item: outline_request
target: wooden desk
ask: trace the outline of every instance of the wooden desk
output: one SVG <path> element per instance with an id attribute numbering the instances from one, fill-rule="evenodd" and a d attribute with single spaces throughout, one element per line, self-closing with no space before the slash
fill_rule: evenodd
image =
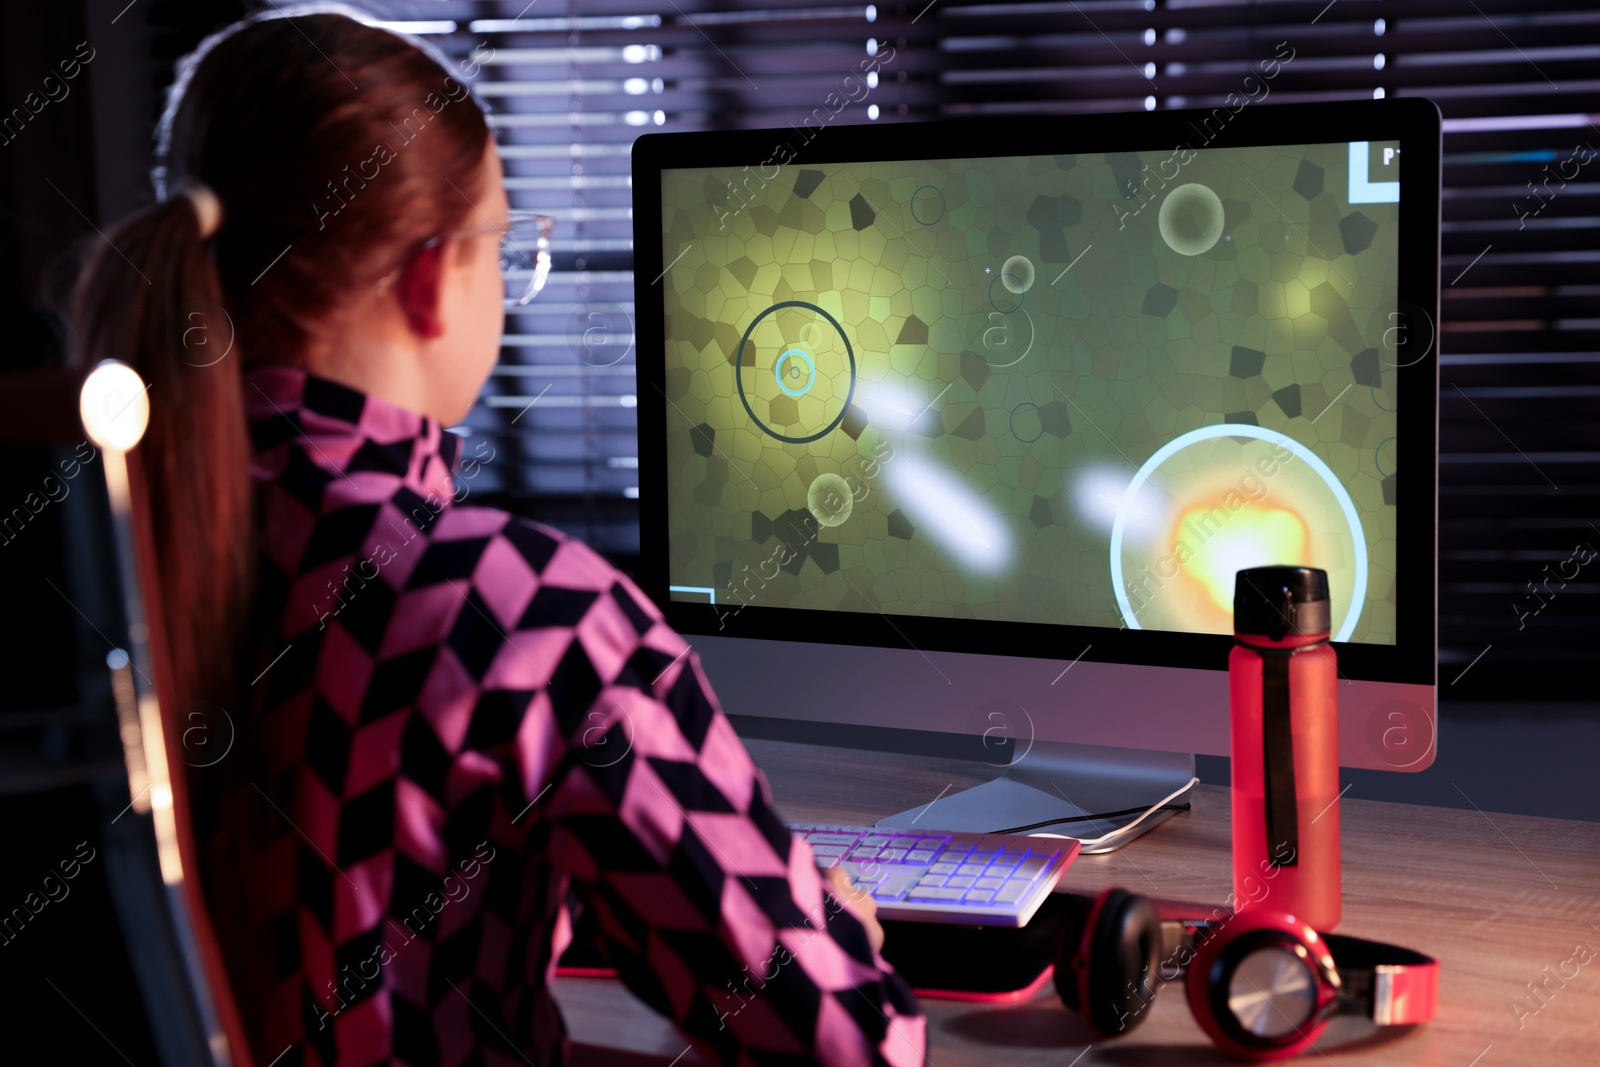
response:
<path id="1" fill-rule="evenodd" d="M 1440 1015 L 1432 1024 L 1393 1034 L 1357 1020 L 1336 1020 L 1317 1045 L 1325 1058 L 1346 1063 L 1479 1067 L 1590 1065 L 1600 1062 L 1600 824 L 1346 799 L 1342 804 L 1344 916 L 1338 931 L 1412 947 L 1441 959 Z M 1180 985 L 1168 985 L 1137 1032 L 1102 1043 L 1061 1006 L 1050 986 L 1025 1003 L 999 1007 L 927 1000 L 930 1067 L 977 1065 L 1203 1064 L 1232 1062 L 1214 1051 L 1190 1016 Z M 748 747 L 767 774 L 780 809 L 788 820 L 861 824 L 981 781 L 997 772 L 980 764 L 752 740 Z M 1113 884 L 1154 896 L 1220 903 L 1231 889 L 1228 794 L 1222 787 L 1199 786 L 1190 813 L 1177 815 L 1121 852 L 1079 858 L 1063 878 L 1062 889 L 1088 894 Z M 574 1064 L 712 1063 L 673 1028 L 611 980 L 561 979 L 555 987 L 574 1040 Z M 1587 965 L 1567 962 L 1580 944 L 1595 956 Z M 1563 966 L 1576 977 L 1543 983 Z M 1543 1005 L 1531 998 L 1526 982 L 1540 989 Z M 1513 1012 L 1512 1003 L 1524 1003 L 1535 1014 Z"/>

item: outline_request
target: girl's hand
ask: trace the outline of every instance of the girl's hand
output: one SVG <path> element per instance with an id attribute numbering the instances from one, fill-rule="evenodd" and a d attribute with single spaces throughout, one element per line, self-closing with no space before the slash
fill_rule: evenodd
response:
<path id="1" fill-rule="evenodd" d="M 822 870 L 826 883 L 865 928 L 871 945 L 875 952 L 881 952 L 885 937 L 883 929 L 876 917 L 876 904 L 869 892 L 852 885 L 845 871 L 837 867 Z"/>

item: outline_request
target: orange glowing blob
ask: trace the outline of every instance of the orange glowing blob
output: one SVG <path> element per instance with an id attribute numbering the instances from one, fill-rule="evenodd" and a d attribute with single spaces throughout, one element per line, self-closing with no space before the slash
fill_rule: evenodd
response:
<path id="1" fill-rule="evenodd" d="M 1277 506 L 1263 506 L 1246 500 L 1238 492 L 1231 492 L 1213 502 L 1192 504 L 1179 515 L 1173 534 L 1179 572 L 1203 591 L 1202 599 L 1231 618 L 1236 573 L 1242 569 L 1273 564 L 1310 565 L 1310 534 L 1306 523 L 1297 513 Z"/>

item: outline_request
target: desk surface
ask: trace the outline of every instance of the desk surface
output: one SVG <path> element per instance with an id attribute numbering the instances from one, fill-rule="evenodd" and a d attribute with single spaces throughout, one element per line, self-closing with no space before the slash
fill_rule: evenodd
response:
<path id="1" fill-rule="evenodd" d="M 1434 1023 L 1393 1034 L 1357 1020 L 1336 1020 L 1317 1045 L 1325 1057 L 1342 1062 L 1467 1067 L 1593 1065 L 1600 1056 L 1600 824 L 1346 799 L 1341 803 L 1344 910 L 1339 932 L 1406 945 L 1441 960 L 1440 1010 Z M 930 1067 L 985 1065 L 1198 1064 L 1231 1062 L 1213 1051 L 1189 1015 L 1180 986 L 1164 988 L 1145 1023 L 1131 1036 L 1102 1043 L 1063 1008 L 1049 986 L 1028 1002 L 999 1007 L 927 1000 Z M 982 781 L 997 772 L 980 764 L 752 740 L 747 746 L 768 776 L 778 808 L 788 820 L 862 824 Z M 1222 787 L 1198 786 L 1190 813 L 1179 814 L 1122 851 L 1078 859 L 1063 878 L 1062 889 L 1089 894 L 1111 885 L 1166 898 L 1220 903 L 1231 889 L 1228 793 Z M 666 1023 L 610 979 L 560 979 L 555 990 L 573 1037 L 574 1064 L 712 1063 Z"/>

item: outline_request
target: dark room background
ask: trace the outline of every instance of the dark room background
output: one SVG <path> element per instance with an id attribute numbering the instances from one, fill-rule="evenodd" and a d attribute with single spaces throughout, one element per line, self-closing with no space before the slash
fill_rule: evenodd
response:
<path id="1" fill-rule="evenodd" d="M 643 131 L 786 126 L 808 119 L 863 57 L 892 50 L 867 92 L 827 121 L 849 125 L 997 114 L 1034 116 L 1219 106 L 1258 61 L 1294 50 L 1272 85 L 1269 103 L 1425 95 L 1445 116 L 1440 322 L 1439 763 L 1424 775 L 1353 774 L 1353 795 L 1600 819 L 1594 790 L 1598 561 L 1564 582 L 1551 574 L 1600 548 L 1600 21 L 1594 0 L 1010 0 L 920 0 L 872 5 L 778 0 L 367 0 L 360 8 L 430 41 L 465 72 L 493 111 L 513 205 L 555 215 L 554 271 L 544 294 L 509 318 L 501 363 L 466 425 L 504 458 L 483 468 L 472 489 L 479 500 L 544 520 L 589 541 L 626 570 L 638 553 L 629 147 Z M 62 336 L 51 311 L 84 241 L 148 198 L 153 126 L 176 60 L 212 31 L 272 0 L 59 0 L 0 7 L 0 373 L 59 364 Z M 0 687 L 0 825 L 9 844 L 0 905 L 25 894 L 29 877 L 97 835 L 128 798 L 106 685 L 105 653 L 119 633 L 104 555 L 103 483 L 90 463 L 61 499 L 0 536 L 4 685 Z M 101 864 L 88 863 L 75 891 L 96 902 L 0 948 L 0 1004 L 63 1037 L 60 1057 L 104 1059 L 85 1014 L 135 1063 L 153 1063 Z M 0 507 L 6 515 L 75 449 L 76 438 L 42 443 L 33 415 L 2 397 Z M 1208 760 L 1202 775 L 1226 781 L 1225 765 Z"/>

